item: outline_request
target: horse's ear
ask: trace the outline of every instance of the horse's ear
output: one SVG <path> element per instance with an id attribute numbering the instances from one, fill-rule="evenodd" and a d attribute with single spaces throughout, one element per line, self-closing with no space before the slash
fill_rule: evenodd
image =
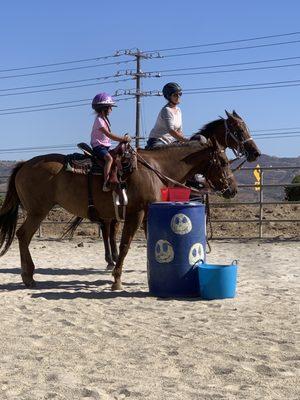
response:
<path id="1" fill-rule="evenodd" d="M 243 119 L 235 112 L 237 111 L 233 110 L 232 114 L 236 117 L 240 119 Z"/>
<path id="2" fill-rule="evenodd" d="M 230 118 L 232 116 L 225 108 L 225 112 L 228 118 Z"/>

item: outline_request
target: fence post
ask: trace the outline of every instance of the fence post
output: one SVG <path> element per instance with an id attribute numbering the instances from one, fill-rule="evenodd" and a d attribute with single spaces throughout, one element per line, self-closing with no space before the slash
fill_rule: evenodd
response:
<path id="1" fill-rule="evenodd" d="M 261 239 L 263 235 L 263 226 L 262 222 L 263 216 L 263 179 L 264 176 L 263 171 L 264 170 L 260 169 L 260 182 L 259 201 L 259 239 Z"/>

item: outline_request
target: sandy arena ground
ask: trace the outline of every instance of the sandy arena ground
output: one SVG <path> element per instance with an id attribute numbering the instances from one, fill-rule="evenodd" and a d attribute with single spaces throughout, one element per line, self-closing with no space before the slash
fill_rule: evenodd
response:
<path id="1" fill-rule="evenodd" d="M 111 276 L 105 269 L 102 244 L 95 240 L 79 238 L 70 242 L 48 241 L 35 239 L 30 247 L 36 264 L 37 289 L 24 289 L 20 282 L 19 255 L 16 241 L 0 262 L 0 311 L 1 315 L 0 336 L 0 382 L 1 400 L 84 399 L 185 400 L 234 399 L 295 400 L 300 398 L 299 383 L 300 358 L 299 353 L 299 283 L 300 241 L 280 242 L 212 242 L 213 249 L 207 260 L 212 263 L 230 263 L 235 257 L 239 259 L 238 293 L 235 299 L 204 301 L 197 299 L 159 299 L 149 296 L 147 289 L 146 260 L 146 246 L 144 241 L 134 243 L 127 258 L 123 276 L 124 292 L 110 292 Z M 83 247 L 77 245 L 83 239 Z"/>

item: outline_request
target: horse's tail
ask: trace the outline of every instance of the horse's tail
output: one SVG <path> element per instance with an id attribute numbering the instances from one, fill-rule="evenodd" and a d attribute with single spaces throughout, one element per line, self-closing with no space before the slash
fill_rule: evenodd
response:
<path id="1" fill-rule="evenodd" d="M 3 248 L 0 253 L 0 256 L 3 256 L 8 250 L 13 241 L 16 229 L 18 216 L 18 211 L 20 203 L 20 200 L 16 190 L 15 181 L 16 175 L 22 166 L 23 166 L 24 162 L 19 162 L 14 168 L 10 176 L 8 184 L 7 192 L 5 197 L 4 202 L 0 210 L 0 250 L 3 246 Z"/>
<path id="2" fill-rule="evenodd" d="M 71 239 L 73 236 L 76 230 L 82 222 L 84 218 L 80 217 L 73 217 L 68 223 L 61 237 L 61 239 Z M 102 220 L 98 220 L 98 222 L 101 228 L 103 226 L 103 222 Z"/>
<path id="3" fill-rule="evenodd" d="M 72 238 L 76 230 L 83 220 L 83 218 L 81 217 L 74 217 L 76 218 L 72 218 L 68 223 L 68 224 L 61 237 L 62 239 L 65 238 Z"/>

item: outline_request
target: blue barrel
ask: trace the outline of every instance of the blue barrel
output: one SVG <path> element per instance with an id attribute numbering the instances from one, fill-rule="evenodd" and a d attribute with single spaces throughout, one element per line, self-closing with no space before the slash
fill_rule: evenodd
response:
<path id="1" fill-rule="evenodd" d="M 148 215 L 147 262 L 148 282 L 150 294 L 160 297 L 180 297 L 199 296 L 199 283 L 197 273 L 197 265 L 200 260 L 205 260 L 206 240 L 205 205 L 195 202 L 158 202 L 150 204 Z"/>
<path id="2" fill-rule="evenodd" d="M 200 290 L 200 294 L 201 298 L 209 300 L 216 299 L 232 298 L 235 297 L 237 277 L 237 263 L 235 259 L 232 264 L 228 265 L 217 265 L 207 264 L 203 263 L 198 265 L 198 271 Z"/>

